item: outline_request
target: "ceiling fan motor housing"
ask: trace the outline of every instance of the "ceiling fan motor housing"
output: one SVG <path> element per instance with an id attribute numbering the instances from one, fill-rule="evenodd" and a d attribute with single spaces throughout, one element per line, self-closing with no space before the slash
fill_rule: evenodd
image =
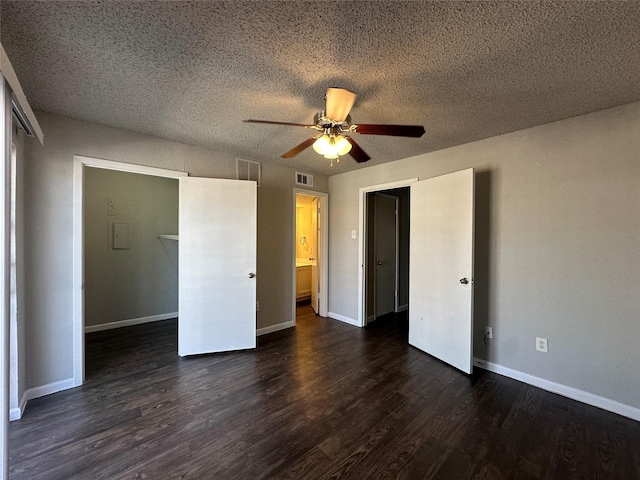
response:
<path id="1" fill-rule="evenodd" d="M 338 133 L 341 131 L 349 131 L 351 119 L 350 115 L 347 116 L 345 120 L 341 122 L 337 122 L 327 117 L 324 109 L 314 115 L 314 123 L 319 130 L 327 131 L 329 129 L 334 131 L 331 133 Z"/>

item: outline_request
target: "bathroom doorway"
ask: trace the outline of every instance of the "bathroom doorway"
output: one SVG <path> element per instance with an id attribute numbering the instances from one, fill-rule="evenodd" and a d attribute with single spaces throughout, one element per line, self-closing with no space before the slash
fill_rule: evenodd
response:
<path id="1" fill-rule="evenodd" d="M 293 278 L 294 322 L 298 308 L 310 309 L 314 314 L 326 317 L 328 308 L 327 295 L 327 241 L 326 216 L 328 198 L 327 194 L 294 188 L 294 211 L 295 233 L 293 251 L 295 265 Z"/>

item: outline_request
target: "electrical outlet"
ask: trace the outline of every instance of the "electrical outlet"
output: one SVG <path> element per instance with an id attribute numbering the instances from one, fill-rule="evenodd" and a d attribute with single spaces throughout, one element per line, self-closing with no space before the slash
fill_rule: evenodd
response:
<path id="1" fill-rule="evenodd" d="M 492 327 L 486 326 L 485 327 L 485 337 L 488 339 L 492 339 L 493 337 Z"/>
<path id="2" fill-rule="evenodd" d="M 541 352 L 548 353 L 548 343 L 546 338 L 544 338 L 536 337 L 536 350 Z"/>
<path id="3" fill-rule="evenodd" d="M 108 206 L 108 216 L 114 216 L 115 212 L 114 214 L 114 207 L 112 206 Z"/>

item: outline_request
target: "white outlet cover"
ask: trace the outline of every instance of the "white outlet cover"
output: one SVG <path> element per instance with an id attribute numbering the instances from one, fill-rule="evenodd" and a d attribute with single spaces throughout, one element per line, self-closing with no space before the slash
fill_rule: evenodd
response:
<path id="1" fill-rule="evenodd" d="M 538 351 L 547 353 L 548 351 L 548 342 L 546 338 L 536 337 L 536 350 Z"/>

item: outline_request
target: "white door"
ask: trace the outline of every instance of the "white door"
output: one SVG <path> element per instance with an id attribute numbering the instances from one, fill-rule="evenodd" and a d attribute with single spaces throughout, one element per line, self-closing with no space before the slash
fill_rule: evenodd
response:
<path id="1" fill-rule="evenodd" d="M 256 238 L 257 232 L 256 183 L 248 181 L 187 177 L 179 179 L 179 295 L 178 350 L 179 356 L 254 348 L 256 344 Z"/>
<path id="2" fill-rule="evenodd" d="M 376 193 L 374 197 L 374 239 L 375 261 L 374 281 L 375 285 L 375 318 L 395 311 L 396 305 L 397 255 L 397 218 L 398 198 L 392 196 Z"/>
<path id="3" fill-rule="evenodd" d="M 320 251 L 321 241 L 319 229 L 320 215 L 320 199 L 316 196 L 312 202 L 311 207 L 312 211 L 311 218 L 311 228 L 314 233 L 315 231 L 315 241 L 313 247 L 313 251 L 310 256 L 311 266 L 311 304 L 314 311 L 317 315 L 319 311 L 318 297 L 319 281 L 318 282 Z"/>
<path id="4" fill-rule="evenodd" d="M 409 335 L 410 344 L 467 373 L 472 373 L 473 291 L 473 233 L 474 211 L 474 173 L 473 168 L 411 184 L 410 245 Z"/>

